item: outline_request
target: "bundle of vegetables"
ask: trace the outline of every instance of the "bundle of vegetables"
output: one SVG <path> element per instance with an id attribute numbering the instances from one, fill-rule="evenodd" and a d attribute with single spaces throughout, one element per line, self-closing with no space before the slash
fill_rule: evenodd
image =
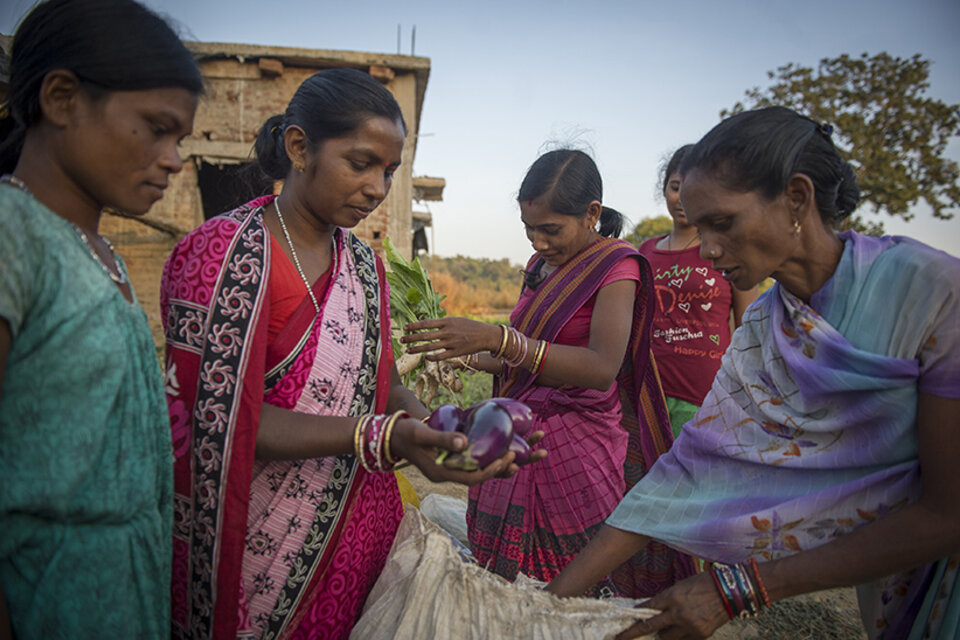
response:
<path id="1" fill-rule="evenodd" d="M 442 452 L 437 461 L 449 468 L 470 471 L 485 467 L 508 451 L 515 451 L 515 462 L 522 463 L 528 459 L 532 451 L 525 439 L 533 425 L 533 413 L 527 405 L 519 401 L 507 398 L 495 398 L 477 403 L 466 410 L 451 404 L 440 405 L 425 421 L 428 426 L 439 431 L 464 433 L 468 440 L 468 445 L 461 453 Z"/>
<path id="2" fill-rule="evenodd" d="M 417 257 L 410 263 L 399 253 L 389 238 L 384 238 L 383 245 L 389 269 L 386 276 L 391 289 L 390 306 L 392 319 L 401 327 L 406 324 L 428 318 L 439 318 L 447 315 L 441 305 L 443 297 L 434 291 L 428 275 Z M 425 359 L 422 354 L 409 354 L 398 340 L 394 339 L 393 346 L 398 371 L 405 386 L 412 387 L 416 396 L 428 407 L 435 399 L 441 385 L 447 388 L 454 394 L 459 394 L 463 388 L 463 383 L 457 371 L 447 362 L 436 362 Z"/>

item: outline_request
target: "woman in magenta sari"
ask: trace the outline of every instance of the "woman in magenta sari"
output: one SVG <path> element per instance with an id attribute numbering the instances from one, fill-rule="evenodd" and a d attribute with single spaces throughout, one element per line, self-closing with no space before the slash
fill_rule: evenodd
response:
<path id="1" fill-rule="evenodd" d="M 557 150 L 541 156 L 531 167 L 518 192 L 521 217 L 535 253 L 527 265 L 526 278 L 508 329 L 456 317 L 408 324 L 404 342 L 428 341 L 410 352 L 438 350 L 431 358 L 467 357 L 467 365 L 495 374 L 494 395 L 516 398 L 531 406 L 551 456 L 545 461 L 521 470 L 515 477 L 471 489 L 467 517 L 472 551 L 480 564 L 511 580 L 519 573 L 549 581 L 563 569 L 594 534 L 628 489 L 673 441 L 649 342 L 653 306 L 649 304 L 651 278 L 648 264 L 630 244 L 616 239 L 622 226 L 622 215 L 602 205 L 602 181 L 593 159 L 578 150 Z M 690 559 L 657 546 L 620 568 L 596 593 L 607 587 L 629 595 L 650 595 L 692 572 Z"/>
<path id="2" fill-rule="evenodd" d="M 174 636 L 196 638 L 346 638 L 383 565 L 403 511 L 392 466 L 404 457 L 433 479 L 472 483 L 515 470 L 511 453 L 477 473 L 447 471 L 433 462 L 439 449 L 460 450 L 466 443 L 462 435 L 433 432 L 419 421 L 428 411 L 400 384 L 391 351 L 388 293 L 382 261 L 349 231 L 384 200 L 401 157 L 406 129 L 399 107 L 388 91 L 364 72 L 336 68 L 318 73 L 303 82 L 284 114 L 267 120 L 256 143 L 258 162 L 268 177 L 285 180 L 280 196 L 260 198 L 209 221 L 181 241 L 165 265 L 161 295 L 166 335 L 166 388 L 176 457 L 173 598 Z"/>

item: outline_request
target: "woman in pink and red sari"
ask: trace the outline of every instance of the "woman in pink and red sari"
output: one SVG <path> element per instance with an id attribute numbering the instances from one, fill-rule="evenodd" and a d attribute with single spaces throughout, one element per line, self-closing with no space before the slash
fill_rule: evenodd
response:
<path id="1" fill-rule="evenodd" d="M 283 115 L 268 119 L 255 144 L 259 165 L 269 177 L 285 180 L 280 196 L 260 198 L 207 222 L 180 241 L 164 268 L 162 302 L 166 336 L 166 388 L 176 456 L 173 593 L 174 636 L 194 638 L 345 638 L 384 563 L 403 511 L 392 466 L 402 458 L 416 465 L 431 479 L 473 483 L 517 470 L 510 454 L 475 473 L 449 471 L 433 462 L 440 448 L 460 451 L 466 444 L 463 435 L 433 432 L 418 420 L 429 412 L 400 384 L 391 350 L 388 294 L 383 265 L 372 249 L 348 232 L 383 202 L 401 158 L 406 130 L 399 106 L 387 90 L 363 72 L 337 68 L 314 74 L 301 85 Z"/>
<path id="2" fill-rule="evenodd" d="M 510 317 L 510 327 L 499 327 L 461 318 L 445 318 L 409 324 L 403 342 L 429 341 L 409 352 L 438 350 L 431 358 L 467 357 L 467 365 L 495 374 L 494 395 L 516 398 L 531 406 L 550 455 L 545 461 L 520 470 L 514 477 L 471 488 L 467 516 L 471 549 L 480 564 L 511 580 L 519 573 L 548 581 L 560 572 L 595 533 L 626 492 L 672 443 L 671 431 L 650 348 L 652 280 L 648 263 L 629 243 L 616 239 L 622 227 L 622 215 L 602 205 L 602 180 L 593 159 L 577 150 L 556 150 L 541 156 L 531 167 L 520 188 L 518 200 L 525 229 L 536 253 L 529 262 L 519 300 Z M 611 589 L 630 596 L 651 595 L 694 571 L 690 559 L 661 546 L 649 549 L 616 572 L 596 593 Z"/>

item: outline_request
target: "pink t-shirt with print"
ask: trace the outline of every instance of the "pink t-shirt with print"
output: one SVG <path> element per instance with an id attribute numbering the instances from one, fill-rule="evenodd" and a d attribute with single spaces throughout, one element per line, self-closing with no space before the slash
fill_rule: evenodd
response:
<path id="1" fill-rule="evenodd" d="M 661 377 L 664 394 L 700 406 L 720 366 L 720 360 L 730 341 L 731 335 L 729 322 L 732 303 L 732 286 L 699 255 L 699 246 L 673 251 L 658 249 L 655 244 L 662 238 L 653 238 L 641 244 L 638 250 L 648 259 L 652 267 L 656 305 L 653 323 L 652 347 Z"/>

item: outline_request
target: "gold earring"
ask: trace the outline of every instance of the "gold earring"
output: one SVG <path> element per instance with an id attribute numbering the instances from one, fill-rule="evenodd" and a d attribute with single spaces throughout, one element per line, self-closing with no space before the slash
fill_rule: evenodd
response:
<path id="1" fill-rule="evenodd" d="M 794 219 L 793 222 L 793 235 L 795 238 L 799 237 L 799 236 L 801 232 L 801 225 L 798 219 Z"/>
<path id="2" fill-rule="evenodd" d="M 293 169 L 299 173 L 302 173 L 304 169 L 304 165 L 298 160 L 293 163 Z"/>

